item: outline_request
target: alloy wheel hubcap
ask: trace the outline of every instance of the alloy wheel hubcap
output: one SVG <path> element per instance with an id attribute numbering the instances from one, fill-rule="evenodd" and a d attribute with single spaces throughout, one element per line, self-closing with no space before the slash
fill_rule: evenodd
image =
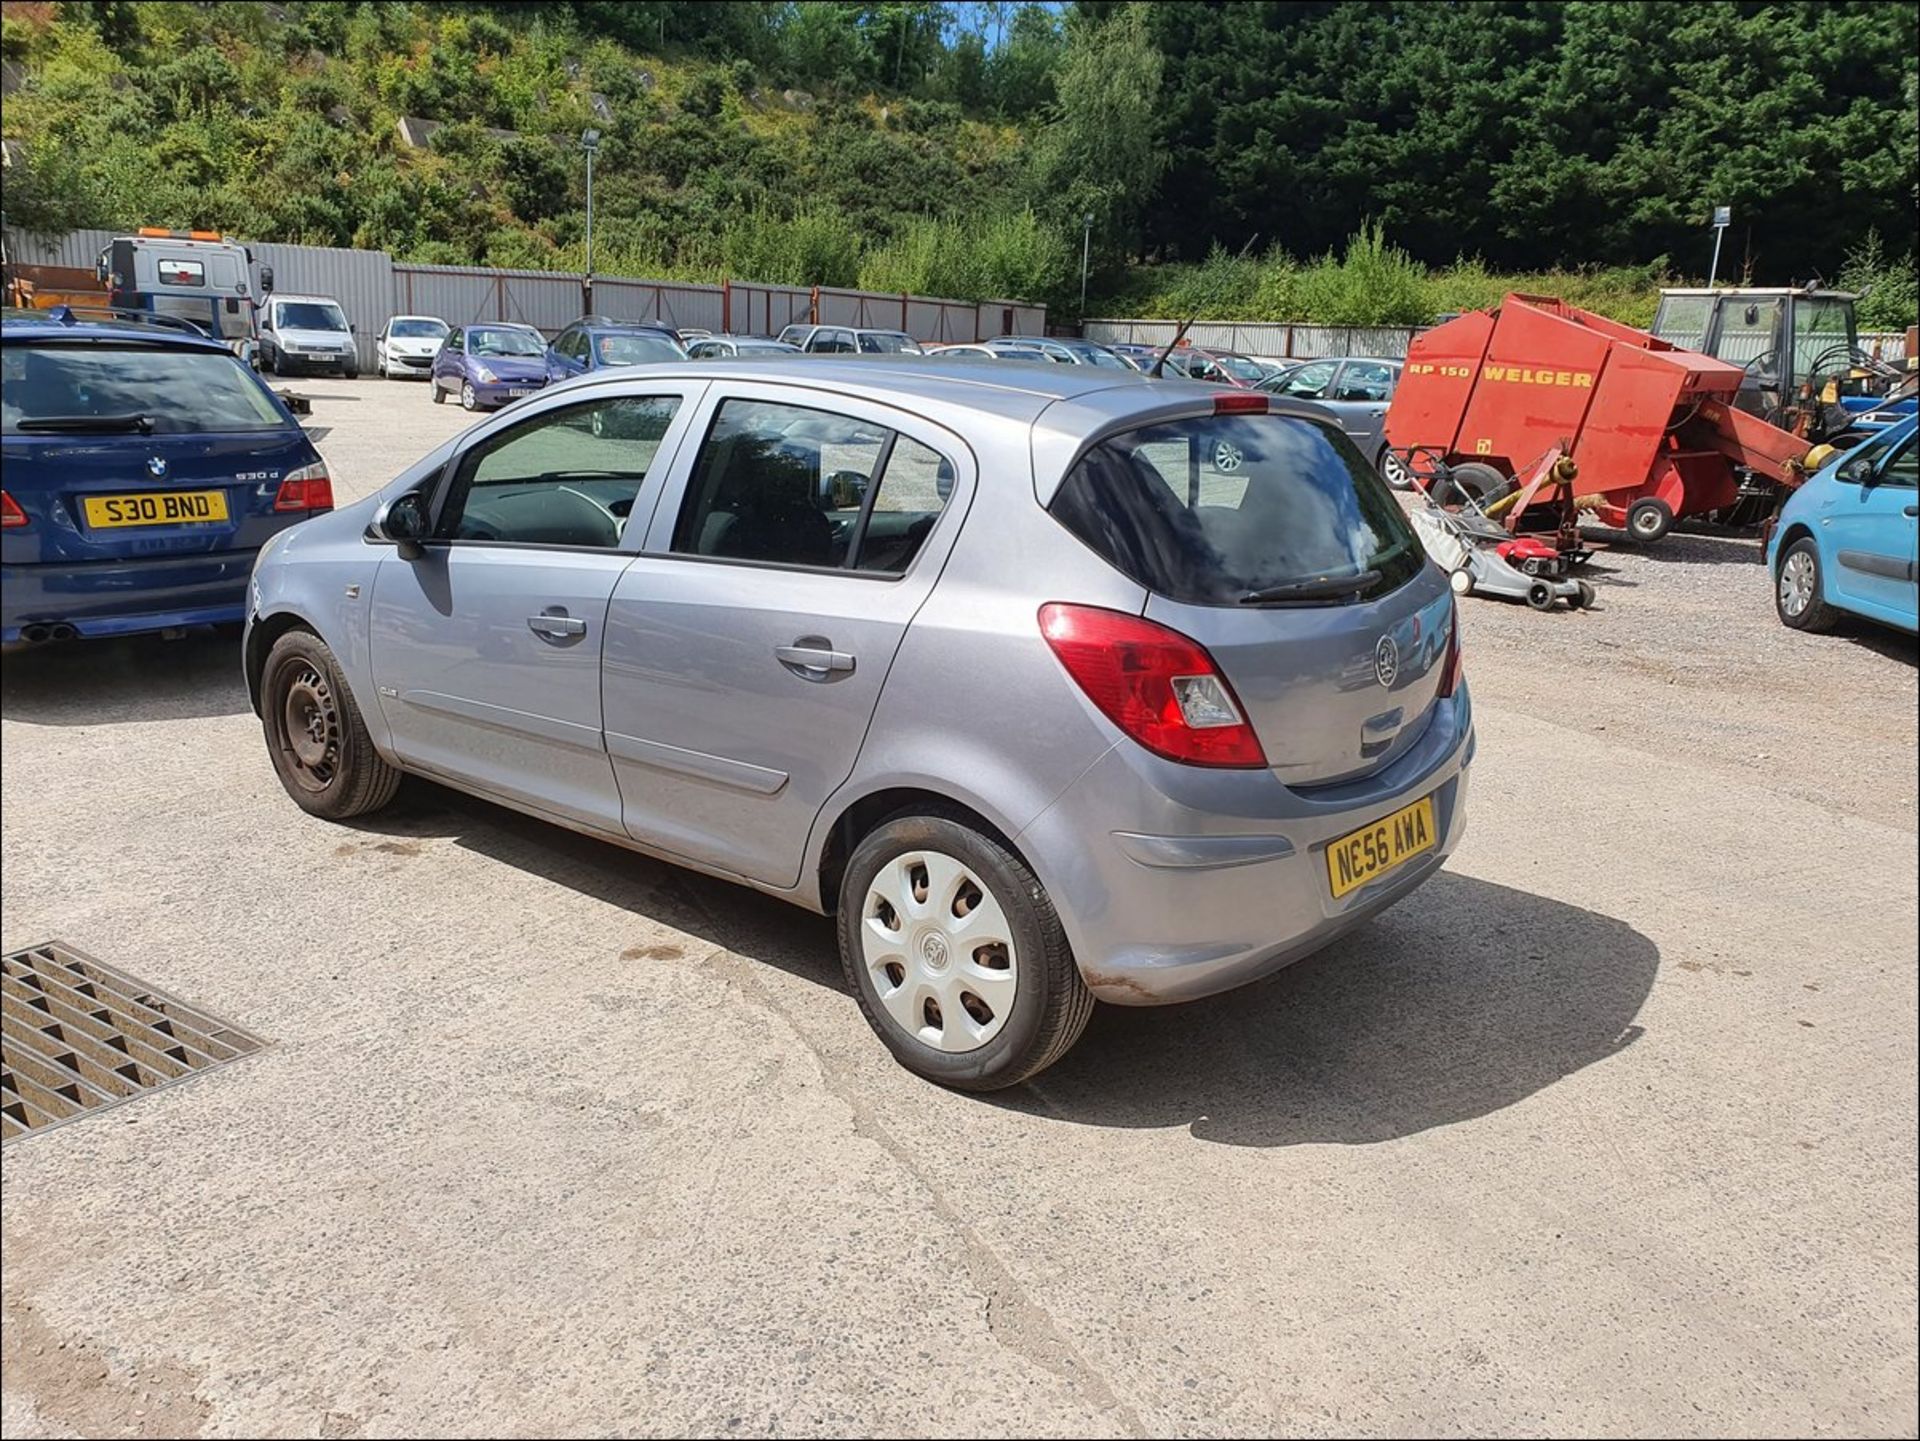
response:
<path id="1" fill-rule="evenodd" d="M 1812 560 L 1803 552 L 1788 557 L 1782 569 L 1779 585 L 1779 594 L 1782 607 L 1789 615 L 1798 616 L 1806 610 L 1812 598 L 1814 578 L 1814 566 Z"/>
<path id="2" fill-rule="evenodd" d="M 888 862 L 870 883 L 861 916 L 862 958 L 884 1011 L 902 1030 L 933 1049 L 953 1053 L 973 1051 L 993 1040 L 1010 1016 L 1018 984 L 1017 958 L 1008 920 L 1000 903 L 966 863 L 939 851 L 919 850 L 905 853 Z"/>

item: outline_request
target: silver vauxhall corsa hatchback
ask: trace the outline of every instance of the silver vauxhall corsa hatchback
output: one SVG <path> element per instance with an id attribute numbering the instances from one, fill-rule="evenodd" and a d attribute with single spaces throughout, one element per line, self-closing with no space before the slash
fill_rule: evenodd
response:
<path id="1" fill-rule="evenodd" d="M 342 820 L 388 804 L 406 771 L 837 916 L 841 962 L 867 1020 L 903 1065 L 943 1085 L 984 1090 L 1022 1082 L 1066 1053 L 1099 1000 L 1135 1006 L 1182 1001 L 1250 982 L 1308 954 L 1430 877 L 1461 836 L 1473 735 L 1452 596 L 1368 462 L 1313 405 L 1088 367 L 966 369 L 859 359 L 637 366 L 557 385 L 486 420 L 412 466 L 374 497 L 287 531 L 263 549 L 253 579 L 245 668 L 273 764 L 292 798 L 313 815 Z"/>

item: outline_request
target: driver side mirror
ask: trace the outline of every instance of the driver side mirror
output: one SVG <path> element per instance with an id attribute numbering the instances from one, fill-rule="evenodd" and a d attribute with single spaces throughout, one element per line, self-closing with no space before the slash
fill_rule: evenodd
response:
<path id="1" fill-rule="evenodd" d="M 272 267 L 262 265 L 259 272 L 259 281 L 262 295 L 271 293 L 274 287 L 274 272 Z"/>
<path id="2" fill-rule="evenodd" d="M 1870 457 L 1858 457 L 1845 463 L 1837 473 L 1839 479 L 1850 484 L 1871 485 L 1875 478 L 1875 469 L 1873 461 Z"/>
<path id="3" fill-rule="evenodd" d="M 428 519 L 424 499 L 419 492 L 407 492 L 388 502 L 377 511 L 368 527 L 368 536 L 373 539 L 394 542 L 400 558 L 411 561 L 417 559 L 424 553 L 423 544 L 428 535 Z"/>

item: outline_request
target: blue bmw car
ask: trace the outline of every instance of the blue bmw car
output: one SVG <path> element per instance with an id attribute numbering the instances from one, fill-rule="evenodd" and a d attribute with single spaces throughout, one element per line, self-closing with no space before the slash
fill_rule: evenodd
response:
<path id="1" fill-rule="evenodd" d="M 1920 630 L 1917 539 L 1920 535 L 1920 422 L 1909 416 L 1828 462 L 1789 498 L 1768 542 L 1767 556 L 1779 618 L 1788 627 L 1806 631 L 1828 630 L 1843 610 L 1910 632 Z"/>
<path id="2" fill-rule="evenodd" d="M 286 405 L 222 343 L 187 330 L 128 318 L 84 319 L 60 309 L 0 319 L 0 457 L 0 643 L 122 635 L 244 620 L 248 579 L 260 546 L 279 531 L 332 507 L 331 479 L 319 454 Z"/>

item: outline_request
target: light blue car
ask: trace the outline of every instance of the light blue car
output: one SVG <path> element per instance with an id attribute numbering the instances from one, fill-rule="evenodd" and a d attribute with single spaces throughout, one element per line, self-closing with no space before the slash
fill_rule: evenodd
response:
<path id="1" fill-rule="evenodd" d="M 1831 628 L 1842 610 L 1911 632 L 1920 630 L 1920 594 L 1916 588 L 1920 526 L 1920 444 L 1915 441 L 1920 422 L 1910 416 L 1826 464 L 1785 503 L 1766 554 L 1780 620 L 1793 629 L 1817 632 Z"/>

